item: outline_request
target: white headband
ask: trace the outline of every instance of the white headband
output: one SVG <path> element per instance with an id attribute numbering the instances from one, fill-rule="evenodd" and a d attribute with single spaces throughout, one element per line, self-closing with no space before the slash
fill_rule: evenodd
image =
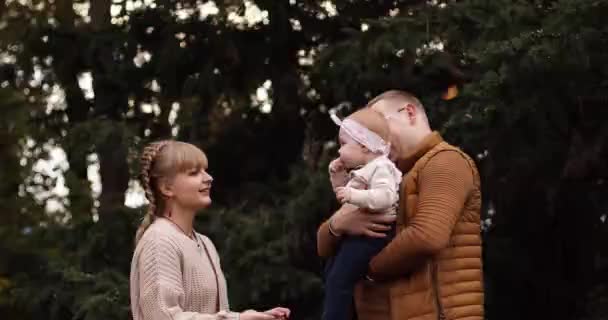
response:
<path id="1" fill-rule="evenodd" d="M 330 112 L 330 116 L 334 123 L 339 126 L 341 130 L 343 130 L 357 142 L 364 146 L 371 151 L 375 153 L 379 153 L 383 155 L 388 155 L 390 152 L 390 143 L 388 143 L 377 134 L 367 128 L 356 121 L 348 118 L 342 121 L 337 116 L 334 112 Z"/>

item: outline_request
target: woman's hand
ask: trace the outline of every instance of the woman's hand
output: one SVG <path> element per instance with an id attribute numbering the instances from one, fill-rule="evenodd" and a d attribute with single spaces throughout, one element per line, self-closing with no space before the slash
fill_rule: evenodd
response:
<path id="1" fill-rule="evenodd" d="M 330 219 L 331 228 L 338 234 L 359 235 L 376 238 L 381 238 L 386 237 L 386 232 L 390 230 L 390 224 L 396 220 L 396 216 L 390 216 L 378 214 L 373 214 L 367 213 L 355 206 L 347 203 L 343 205 L 341 209 L 337 212 Z"/>
<path id="2" fill-rule="evenodd" d="M 286 308 L 278 307 L 263 312 L 259 312 L 254 310 L 249 310 L 244 312 L 240 314 L 240 320 L 281 320 L 288 319 L 290 315 L 290 310 Z"/>
<path id="3" fill-rule="evenodd" d="M 275 317 L 275 319 L 288 319 L 290 315 L 290 310 L 287 308 L 280 307 L 276 307 L 276 308 L 271 309 L 264 312 L 265 314 L 269 314 Z"/>
<path id="4" fill-rule="evenodd" d="M 272 315 L 260 312 L 258 312 L 254 310 L 247 310 L 249 311 L 242 312 L 239 317 L 240 320 L 273 320 L 277 319 Z"/>

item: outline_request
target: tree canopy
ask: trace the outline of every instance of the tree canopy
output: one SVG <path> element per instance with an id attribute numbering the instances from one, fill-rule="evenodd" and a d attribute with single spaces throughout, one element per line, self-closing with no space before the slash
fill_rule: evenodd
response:
<path id="1" fill-rule="evenodd" d="M 213 208 L 200 213 L 196 227 L 215 242 L 221 254 L 233 309 L 262 308 L 280 304 L 293 308 L 293 319 L 318 319 L 323 292 L 322 279 L 323 262 L 316 257 L 316 227 L 337 208 L 326 174 L 327 162 L 336 155 L 336 129 L 326 113 L 339 106 L 346 114 L 364 105 L 373 96 L 391 88 L 410 91 L 422 98 L 434 129 L 475 158 L 482 174 L 484 259 L 487 319 L 603 319 L 608 317 L 608 252 L 607 193 L 608 119 L 608 23 L 608 0 L 389 0 L 281 0 L 178 0 L 10 0 L 0 2 L 0 210 L 0 312 L 4 319 L 129 319 L 128 275 L 135 230 L 144 211 L 143 202 L 126 207 L 127 195 L 137 195 L 138 153 L 147 142 L 168 137 L 193 143 L 206 151 L 214 179 Z M 450 85 L 457 85 L 460 95 L 449 101 L 440 97 Z"/>

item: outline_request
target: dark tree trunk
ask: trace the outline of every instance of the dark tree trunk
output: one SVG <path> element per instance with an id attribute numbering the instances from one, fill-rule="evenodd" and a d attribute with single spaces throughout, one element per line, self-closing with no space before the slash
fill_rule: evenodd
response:
<path id="1" fill-rule="evenodd" d="M 101 219 L 124 205 L 125 193 L 128 187 L 129 177 L 129 171 L 127 159 L 128 154 L 123 115 L 126 109 L 127 101 L 126 88 L 119 76 L 119 70 L 114 69 L 120 64 L 114 60 L 122 58 L 114 51 L 120 51 L 120 42 L 113 39 L 110 9 L 112 0 L 93 0 L 90 7 L 91 27 L 94 33 L 93 40 L 94 51 L 91 63 L 95 98 L 94 105 L 94 117 L 104 120 L 103 132 L 96 145 L 96 150 L 99 157 L 102 191 L 99 200 L 99 214 Z"/>

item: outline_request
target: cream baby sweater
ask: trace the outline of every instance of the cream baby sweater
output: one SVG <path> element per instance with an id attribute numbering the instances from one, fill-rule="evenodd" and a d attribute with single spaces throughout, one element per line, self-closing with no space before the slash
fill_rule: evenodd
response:
<path id="1" fill-rule="evenodd" d="M 196 241 L 188 237 L 169 220 L 158 217 L 146 231 L 136 247 L 131 264 L 130 284 L 131 307 L 134 320 L 205 320 L 238 319 L 238 313 L 228 312 L 228 304 L 226 282 L 221 270 L 219 257 L 213 244 L 206 236 L 196 233 Z"/>
<path id="2" fill-rule="evenodd" d="M 330 179 L 334 190 L 338 187 L 345 186 L 348 190 L 350 198 L 347 202 L 362 208 L 366 208 L 376 213 L 380 213 L 392 215 L 396 214 L 399 198 L 399 186 L 401 181 L 402 175 L 401 171 L 396 167 L 394 163 L 385 156 L 379 156 L 360 168 L 353 170 L 348 174 L 345 170 L 334 172 L 330 169 Z"/>

